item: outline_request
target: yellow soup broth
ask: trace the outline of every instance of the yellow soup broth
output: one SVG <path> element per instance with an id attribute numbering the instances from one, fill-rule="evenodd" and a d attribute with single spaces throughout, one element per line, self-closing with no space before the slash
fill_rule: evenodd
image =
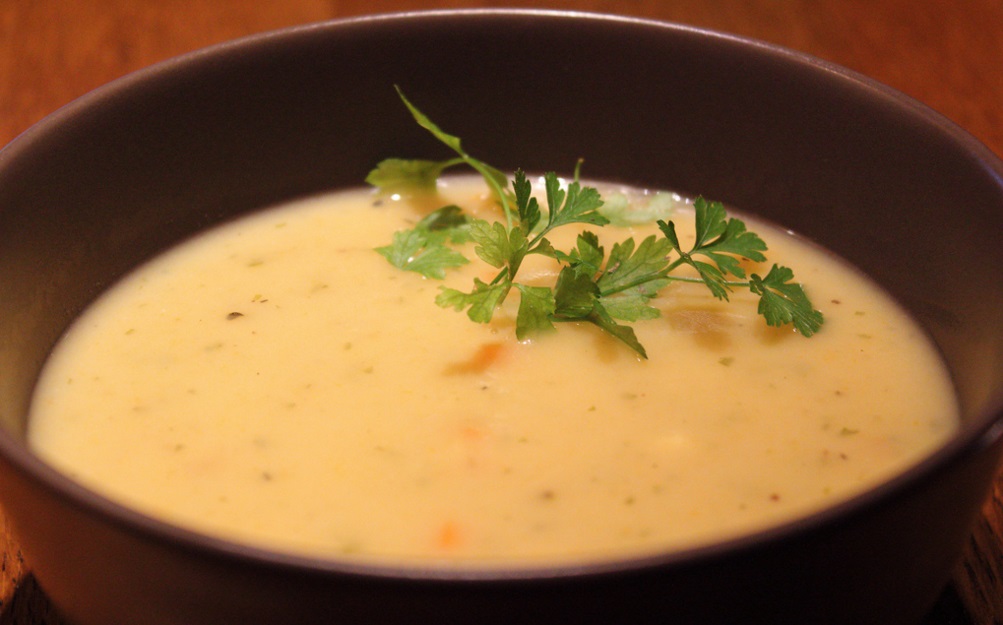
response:
<path id="1" fill-rule="evenodd" d="M 756 296 L 738 290 L 721 303 L 701 284 L 673 283 L 653 302 L 662 316 L 634 324 L 648 361 L 591 325 L 559 324 L 557 331 L 519 342 L 514 335 L 516 293 L 488 325 L 434 304 L 441 282 L 393 267 L 373 249 L 442 204 L 455 203 L 482 217 L 497 211 L 481 182 L 448 178 L 434 198 L 379 197 L 367 190 L 343 192 L 279 207 L 205 233 L 139 269 L 87 310 L 58 346 L 39 383 L 30 422 L 30 443 L 44 458 L 80 482 L 140 511 L 201 532 L 286 552 L 381 561 L 462 564 L 538 564 L 614 558 L 705 544 L 773 526 L 839 502 L 909 467 L 941 444 L 957 427 L 957 407 L 946 371 L 924 334 L 884 293 L 842 262 L 780 230 L 745 220 L 769 244 L 769 261 L 791 267 L 827 320 L 820 332 L 807 340 L 789 328 L 769 328 L 756 311 Z M 467 291 L 474 277 L 489 281 L 498 270 L 477 261 L 451 272 L 444 283 Z M 533 256 L 522 269 L 528 281 L 554 281 L 554 261 Z M 693 241 L 692 205 L 675 199 L 671 216 L 684 239 Z M 594 229 L 605 244 L 658 231 L 647 226 Z M 639 191 L 611 189 L 638 204 L 666 199 Z M 550 239 L 567 250 L 583 227 L 574 226 Z M 770 266 L 746 265 L 764 275 Z"/>

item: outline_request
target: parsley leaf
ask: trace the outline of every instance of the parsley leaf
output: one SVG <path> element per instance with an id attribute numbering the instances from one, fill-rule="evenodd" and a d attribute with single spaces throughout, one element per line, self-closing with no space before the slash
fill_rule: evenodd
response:
<path id="1" fill-rule="evenodd" d="M 670 282 L 661 277 L 669 263 L 668 255 L 673 248 L 667 239 L 658 239 L 653 235 L 643 240 L 636 248 L 632 237 L 613 246 L 605 268 L 597 282 L 602 295 L 603 306 L 611 317 L 630 322 L 646 319 L 653 319 L 659 317 L 661 311 L 647 304 Z"/>
<path id="2" fill-rule="evenodd" d="M 823 314 L 813 308 L 809 299 L 800 284 L 790 282 L 794 278 L 793 270 L 774 264 L 764 279 L 753 273 L 750 280 L 750 290 L 761 296 L 757 311 L 764 316 L 768 325 L 777 326 L 792 324 L 796 330 L 804 336 L 809 337 L 819 330 L 825 320 Z"/>
<path id="3" fill-rule="evenodd" d="M 554 319 L 561 321 L 584 321 L 592 324 L 625 343 L 643 358 L 647 358 L 646 352 L 630 326 L 618 324 L 601 303 L 599 288 L 589 276 L 570 267 L 565 267 L 559 274 L 555 290 L 555 304 Z"/>
<path id="4" fill-rule="evenodd" d="M 473 291 L 467 293 L 447 287 L 441 287 L 440 293 L 435 300 L 438 305 L 444 308 L 453 308 L 458 311 L 467 310 L 467 316 L 473 321 L 480 323 L 486 323 L 490 322 L 495 311 L 504 299 L 511 287 L 511 283 L 487 284 L 480 280 L 475 278 Z"/>
<path id="5" fill-rule="evenodd" d="M 500 268 L 508 266 L 513 266 L 517 268 L 528 249 L 528 243 L 523 232 L 519 229 L 508 230 L 504 225 L 498 222 L 489 223 L 483 220 L 477 220 L 472 224 L 470 235 L 477 245 L 474 250 L 478 257 L 493 267 Z M 514 274 L 516 270 L 510 270 L 509 275 Z"/>
<path id="6" fill-rule="evenodd" d="M 516 170 L 513 182 L 513 187 L 519 218 L 519 223 L 522 230 L 527 235 L 535 229 L 541 218 L 541 213 L 539 204 L 536 198 L 532 196 L 532 186 L 525 173 L 521 170 Z"/>
<path id="7" fill-rule="evenodd" d="M 633 237 L 613 246 L 606 268 L 598 283 L 603 293 L 613 293 L 649 281 L 669 265 L 668 255 L 673 246 L 667 239 L 658 239 L 653 234 L 642 241 L 636 249 Z"/>
<path id="8" fill-rule="evenodd" d="M 638 340 L 634 331 L 631 326 L 616 323 L 601 304 L 597 302 L 592 312 L 588 317 L 588 321 L 624 343 L 640 355 L 642 358 L 647 359 L 647 353 L 643 346 Z"/>
<path id="9" fill-rule="evenodd" d="M 415 159 L 411 160 L 390 158 L 382 161 L 369 174 L 366 179 L 366 183 L 387 192 L 394 192 L 408 190 L 430 191 L 434 190 L 438 179 L 448 167 L 463 162 L 461 158 L 444 161 L 436 161 Z"/>
<path id="10" fill-rule="evenodd" d="M 593 276 L 600 273 L 605 253 L 599 242 L 598 236 L 590 231 L 585 231 L 577 236 L 577 246 L 568 253 L 556 251 L 554 257 L 563 262 L 588 275 Z"/>
<path id="11" fill-rule="evenodd" d="M 549 210 L 547 230 L 574 223 L 583 223 L 601 226 L 608 224 L 610 220 L 600 213 L 598 209 L 602 206 L 603 202 L 597 190 L 591 187 L 582 187 L 577 180 L 570 183 L 566 192 L 560 188 L 560 179 L 552 172 L 545 175 L 545 184 L 547 201 Z"/>
<path id="12" fill-rule="evenodd" d="M 603 304 L 599 287 L 593 279 L 585 272 L 577 270 L 574 266 L 566 266 L 559 274 L 554 293 L 555 305 L 553 315 L 554 321 L 579 321 L 591 323 L 626 344 L 643 358 L 647 358 L 646 352 L 630 326 L 618 324 Z"/>
<path id="13" fill-rule="evenodd" d="M 555 315 L 563 320 L 577 320 L 587 317 L 592 311 L 596 302 L 599 298 L 600 292 L 592 277 L 569 266 L 563 268 L 560 272 L 554 289 L 555 301 Z"/>
<path id="14" fill-rule="evenodd" d="M 554 326 L 551 319 L 556 309 L 556 304 L 554 294 L 551 288 L 538 286 L 529 286 L 521 284 L 516 284 L 520 294 L 520 302 L 517 315 L 516 330 L 517 338 L 522 341 L 537 333 L 554 330 Z"/>
<path id="15" fill-rule="evenodd" d="M 602 297 L 600 301 L 611 317 L 621 320 L 631 322 L 660 318 L 661 313 L 659 309 L 649 305 L 650 301 L 657 296 L 659 291 L 668 285 L 672 281 L 665 279 L 661 280 L 653 280 L 612 295 Z"/>
<path id="16" fill-rule="evenodd" d="M 630 197 L 620 192 L 610 192 L 603 196 L 604 204 L 601 210 L 602 214 L 609 219 L 611 225 L 619 227 L 628 227 L 637 225 L 654 223 L 659 219 L 667 220 L 678 207 L 684 205 L 683 200 L 670 193 L 660 192 L 640 198 Z"/>
<path id="17" fill-rule="evenodd" d="M 429 278 L 444 280 L 446 270 L 464 265 L 470 262 L 461 253 L 449 247 L 447 243 L 462 243 L 466 238 L 467 219 L 457 206 L 446 206 L 430 214 L 412 229 L 394 233 L 391 245 L 376 248 L 377 252 L 384 256 L 392 265 L 403 270 L 416 272 Z"/>

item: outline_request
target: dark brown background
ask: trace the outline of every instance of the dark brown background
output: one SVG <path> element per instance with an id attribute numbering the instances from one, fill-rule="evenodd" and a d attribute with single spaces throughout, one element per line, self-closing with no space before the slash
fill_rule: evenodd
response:
<path id="1" fill-rule="evenodd" d="M 493 2 L 469 0 L 148 0 L 0 0 L 0 145 L 4 145 L 32 124 L 72 99 L 119 76 L 173 56 L 233 38 L 292 25 L 361 14 L 433 8 L 511 6 L 602 11 L 675 21 L 749 36 L 819 56 L 880 80 L 926 103 L 964 127 L 997 154 L 1003 154 L 1003 0 L 966 0 L 936 2 L 909 0 L 570 0 Z M 954 585 L 930 622 L 953 623 L 969 620 L 976 625 L 1003 624 L 1003 478 L 1002 474 L 954 578 Z M 23 558 L 0 509 L 0 625 L 60 624 L 30 574 L 31 563 Z M 951 601 L 959 596 L 964 610 Z"/>

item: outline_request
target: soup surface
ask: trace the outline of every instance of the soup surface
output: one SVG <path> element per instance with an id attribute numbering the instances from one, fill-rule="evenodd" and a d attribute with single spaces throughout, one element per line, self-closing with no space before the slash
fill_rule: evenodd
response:
<path id="1" fill-rule="evenodd" d="M 588 325 L 561 324 L 557 332 L 521 342 L 514 337 L 514 310 L 505 308 L 487 325 L 433 303 L 440 282 L 394 268 L 373 250 L 431 210 L 452 201 L 481 216 L 495 209 L 480 181 L 447 178 L 437 198 L 379 198 L 369 191 L 344 192 L 276 208 L 211 231 L 142 267 L 87 310 L 57 348 L 38 387 L 30 423 L 30 443 L 44 458 L 87 486 L 151 515 L 212 535 L 289 552 L 365 559 L 463 564 L 536 564 L 616 557 L 705 544 L 782 523 L 835 503 L 903 470 L 933 450 L 957 427 L 957 409 L 946 371 L 920 329 L 877 288 L 831 256 L 779 230 L 746 220 L 770 245 L 770 261 L 792 267 L 827 321 L 811 339 L 764 324 L 752 294 L 737 292 L 721 303 L 701 284 L 674 283 L 655 300 L 662 317 L 634 325 L 649 360 Z M 675 196 L 607 188 L 610 196 L 671 211 L 682 237 L 692 238 L 692 207 Z M 472 277 L 492 277 L 473 263 L 451 273 L 445 284 L 467 289 Z M 555 274 L 546 258 L 522 270 L 538 277 Z M 611 233 L 617 240 L 656 231 L 645 225 Z"/>

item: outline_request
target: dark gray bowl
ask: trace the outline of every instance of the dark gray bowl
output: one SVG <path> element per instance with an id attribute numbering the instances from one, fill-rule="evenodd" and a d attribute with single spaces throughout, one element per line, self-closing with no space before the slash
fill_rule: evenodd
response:
<path id="1" fill-rule="evenodd" d="M 78 624 L 501 623 L 915 623 L 929 609 L 956 561 L 997 465 L 1003 434 L 1003 164 L 962 130 L 913 100 L 860 76 L 810 57 L 756 42 L 675 25 L 609 17 L 538 12 L 486 11 L 385 16 L 304 27 L 223 45 L 153 67 L 107 86 L 50 116 L 0 153 L 0 495 L 39 582 L 64 613 Z M 134 265 L 204 227 L 281 200 L 360 183 L 373 163 L 388 155 L 439 157 L 425 133 L 415 126 L 393 92 L 395 82 L 476 153 L 506 168 L 555 169 L 586 155 L 588 176 L 702 194 L 772 219 L 817 240 L 864 269 L 911 310 L 938 344 L 954 376 L 964 414 L 963 431 L 921 466 L 841 506 L 774 530 L 703 549 L 591 566 L 465 573 L 373 567 L 279 555 L 205 538 L 143 517 L 81 489 L 32 456 L 24 444 L 27 405 L 36 377 L 52 345 L 83 307 Z"/>

